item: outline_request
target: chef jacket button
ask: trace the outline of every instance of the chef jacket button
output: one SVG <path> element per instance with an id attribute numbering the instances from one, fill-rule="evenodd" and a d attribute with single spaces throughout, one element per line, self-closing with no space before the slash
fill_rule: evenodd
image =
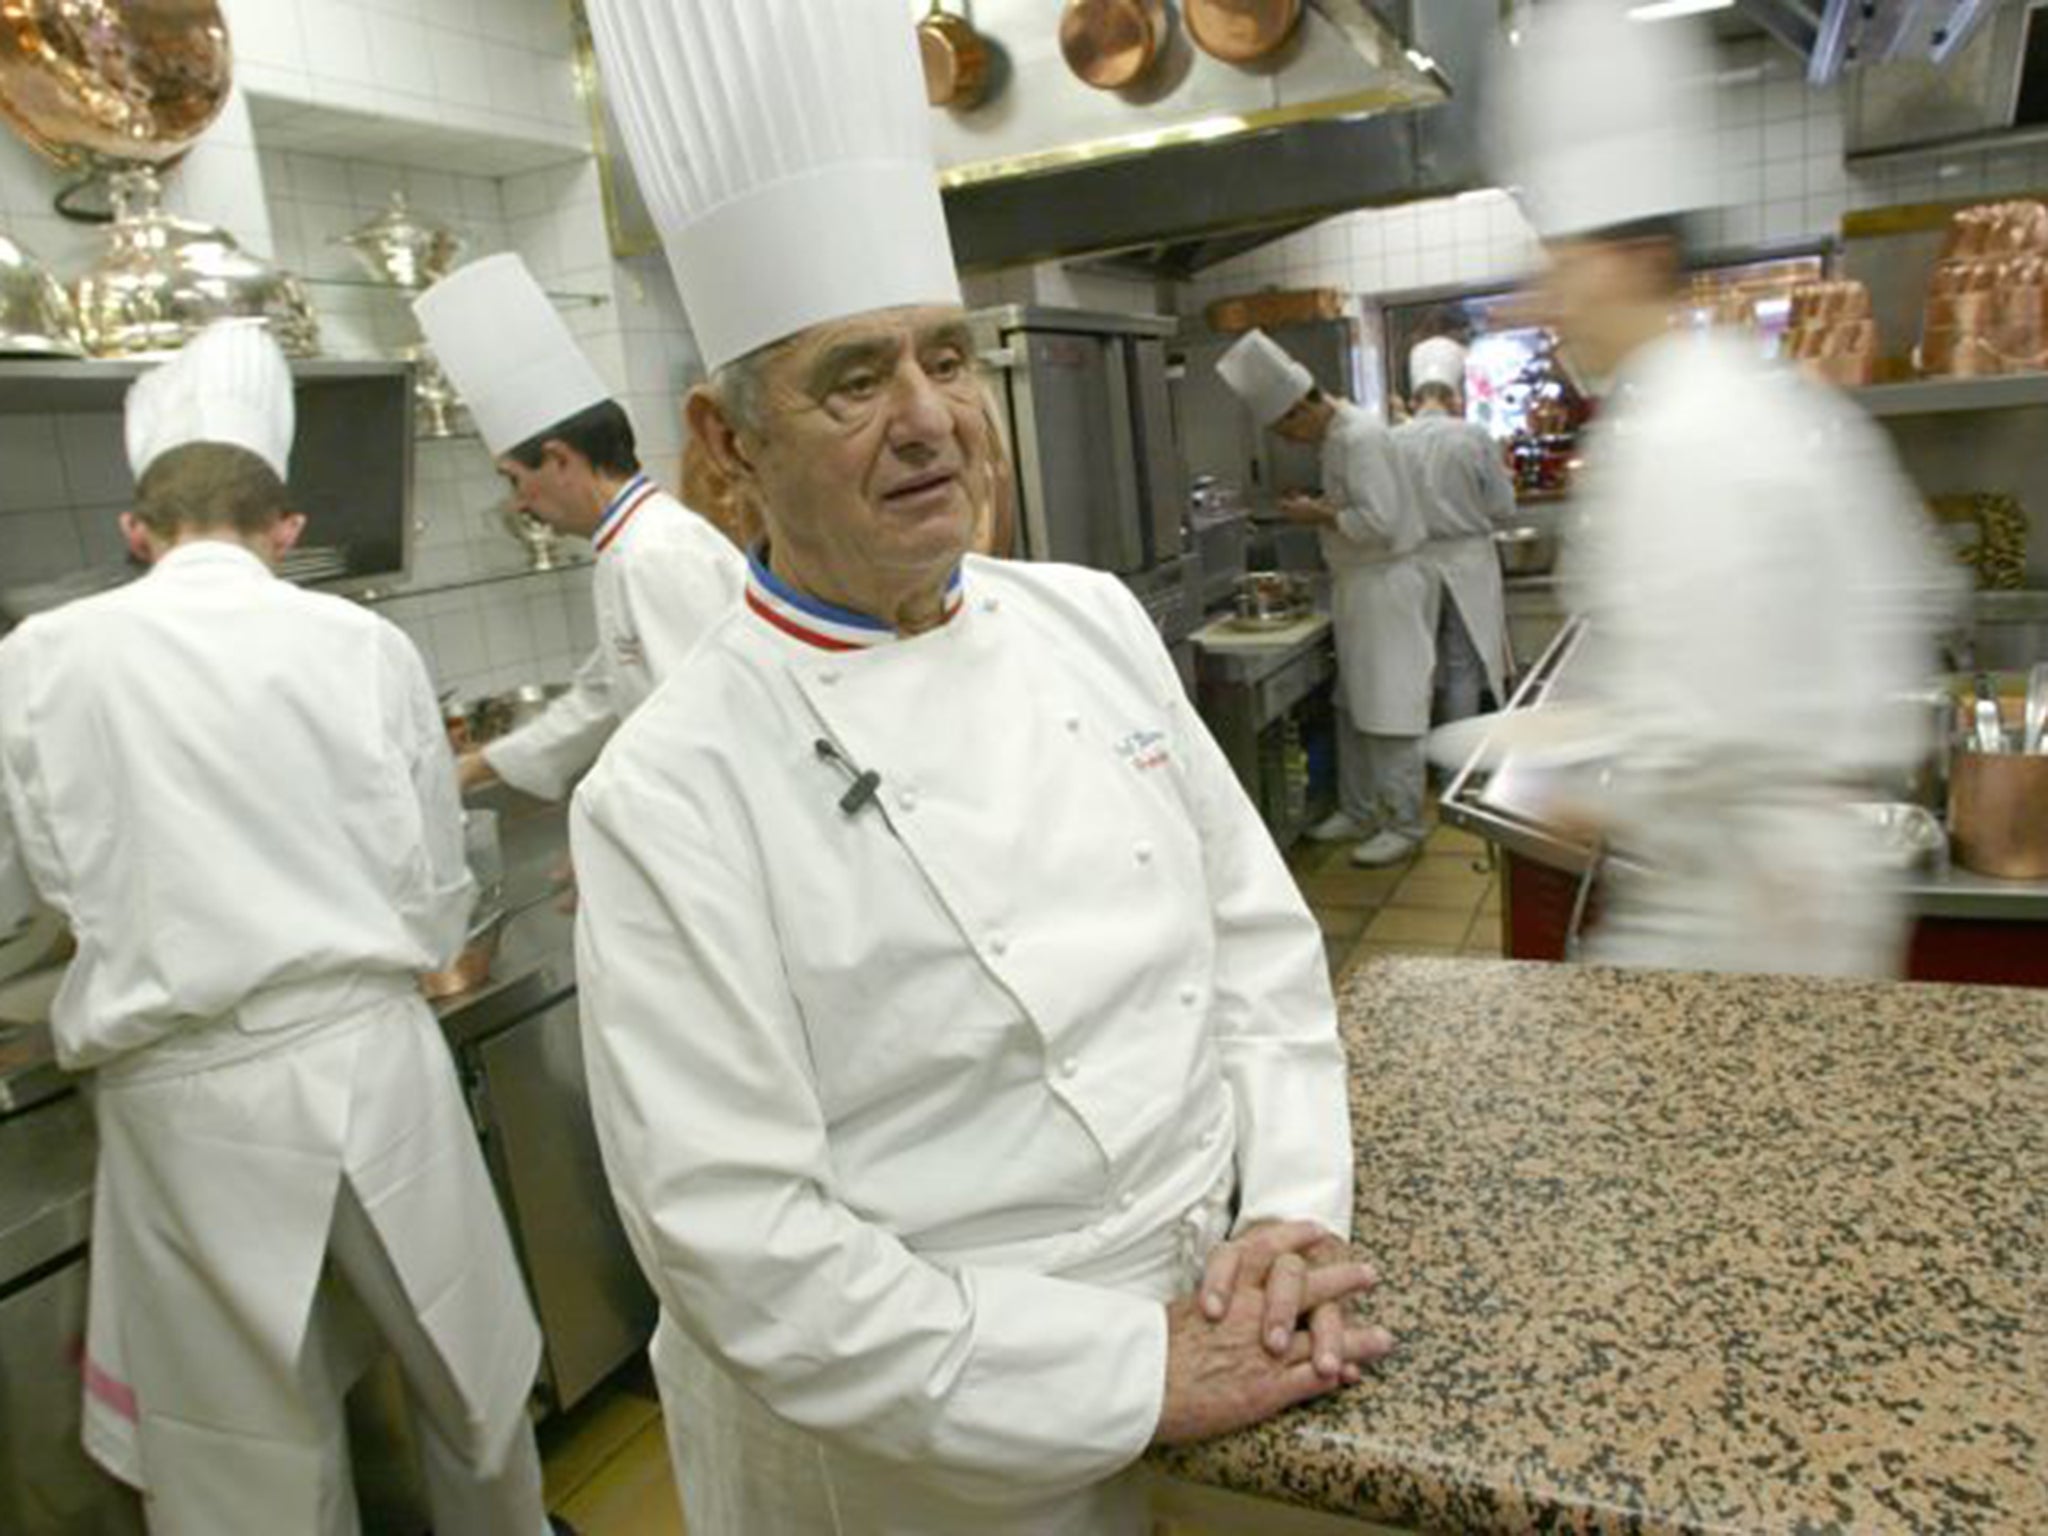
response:
<path id="1" fill-rule="evenodd" d="M 1178 994 L 1179 1000 L 1183 1006 L 1193 1007 L 1200 1001 L 1201 995 L 1200 989 L 1192 985 L 1182 986 Z"/>
<path id="2" fill-rule="evenodd" d="M 898 791 L 897 800 L 899 808 L 906 813 L 915 811 L 918 801 L 918 795 L 914 788 L 906 787 Z"/>
<path id="3" fill-rule="evenodd" d="M 1140 865 L 1149 865 L 1153 860 L 1155 851 L 1153 845 L 1149 842 L 1141 841 L 1135 845 L 1133 852 L 1136 860 Z"/>
<path id="4" fill-rule="evenodd" d="M 1137 1202 L 1137 1196 L 1132 1191 L 1125 1191 L 1119 1197 L 1117 1203 L 1121 1210 L 1128 1211 L 1132 1209 Z"/>
<path id="5" fill-rule="evenodd" d="M 1002 934 L 998 933 L 990 936 L 988 942 L 989 951 L 998 958 L 1008 953 L 1009 946 L 1008 938 Z"/>
<path id="6" fill-rule="evenodd" d="M 1080 1064 L 1075 1057 L 1066 1057 L 1059 1064 L 1059 1070 L 1061 1077 L 1072 1078 L 1079 1074 Z"/>
<path id="7" fill-rule="evenodd" d="M 1206 1150 L 1214 1146 L 1218 1138 L 1218 1134 L 1213 1128 L 1203 1132 L 1198 1139 L 1198 1145 L 1201 1149 Z M 1191 1221 L 1195 1218 L 1189 1217 Z"/>
<path id="8" fill-rule="evenodd" d="M 1000 599 L 992 595 L 982 599 L 980 606 L 983 612 L 992 614 L 998 612 L 1000 608 Z"/>
<path id="9" fill-rule="evenodd" d="M 821 685 L 829 687 L 834 685 L 840 680 L 840 673 L 835 669 L 829 669 L 820 672 L 817 677 Z"/>
<path id="10" fill-rule="evenodd" d="M 1079 734 L 1082 722 L 1079 716 L 1074 714 L 1068 714 L 1064 720 L 1064 727 L 1071 734 Z"/>

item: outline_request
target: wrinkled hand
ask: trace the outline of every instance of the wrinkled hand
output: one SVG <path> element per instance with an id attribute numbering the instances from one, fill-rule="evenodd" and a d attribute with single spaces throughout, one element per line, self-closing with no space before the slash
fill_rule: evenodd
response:
<path id="1" fill-rule="evenodd" d="M 487 786 L 497 781 L 497 774 L 479 748 L 463 751 L 457 758 L 457 779 L 459 791 L 465 794 Z"/>
<path id="2" fill-rule="evenodd" d="M 1171 1445 L 1203 1439 L 1252 1425 L 1296 1404 L 1359 1380 L 1362 1366 L 1386 1356 L 1394 1342 L 1384 1330 L 1357 1322 L 1341 1327 L 1335 1341 L 1339 1368 L 1330 1376 L 1319 1371 L 1313 1356 L 1316 1347 L 1306 1332 L 1293 1332 L 1287 1349 L 1276 1359 L 1264 1342 L 1267 1297 L 1255 1288 L 1240 1286 L 1233 1291 L 1221 1318 L 1210 1319 L 1193 1296 L 1168 1305 L 1168 1354 L 1164 1400 L 1154 1443 Z M 1302 1300 L 1310 1311 L 1337 1305 L 1369 1288 L 1372 1282 L 1366 1265 L 1328 1265 L 1310 1272 L 1302 1286 Z"/>
<path id="3" fill-rule="evenodd" d="M 1213 1250 L 1206 1264 L 1200 1295 L 1204 1315 L 1214 1322 L 1224 1318 L 1235 1294 L 1248 1289 L 1262 1293 L 1264 1306 L 1262 1338 L 1269 1353 L 1279 1359 L 1291 1349 L 1297 1322 L 1304 1309 L 1310 1312 L 1309 1330 L 1316 1369 L 1327 1378 L 1336 1375 L 1341 1365 L 1341 1340 L 1346 1323 L 1345 1309 L 1335 1301 L 1312 1307 L 1307 1302 L 1310 1275 L 1333 1266 L 1361 1271 L 1365 1278 L 1358 1291 L 1368 1290 L 1378 1282 L 1372 1266 L 1356 1264 L 1349 1246 L 1316 1223 L 1307 1221 L 1259 1222 Z"/>

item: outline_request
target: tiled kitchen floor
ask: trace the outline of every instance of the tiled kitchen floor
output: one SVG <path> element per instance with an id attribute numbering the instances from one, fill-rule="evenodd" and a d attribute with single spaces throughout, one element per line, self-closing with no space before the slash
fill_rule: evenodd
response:
<path id="1" fill-rule="evenodd" d="M 1297 844 L 1287 858 L 1323 930 L 1333 976 L 1378 953 L 1498 957 L 1501 953 L 1501 886 L 1480 841 L 1457 829 L 1436 826 L 1421 852 L 1402 866 L 1380 870 L 1357 870 L 1348 863 L 1349 844 Z M 543 1428 L 541 1436 L 550 1509 L 573 1522 L 582 1536 L 680 1536 L 684 1529 L 671 1477 L 655 1390 L 643 1363 L 625 1369 L 564 1420 Z"/>

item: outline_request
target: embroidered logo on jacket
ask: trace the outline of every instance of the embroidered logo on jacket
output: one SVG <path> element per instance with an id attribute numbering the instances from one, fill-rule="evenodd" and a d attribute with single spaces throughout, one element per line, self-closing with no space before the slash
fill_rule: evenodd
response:
<path id="1" fill-rule="evenodd" d="M 1116 744 L 1116 749 L 1138 772 L 1150 771 L 1166 765 L 1170 760 L 1165 734 L 1159 731 L 1139 730 L 1129 734 Z"/>

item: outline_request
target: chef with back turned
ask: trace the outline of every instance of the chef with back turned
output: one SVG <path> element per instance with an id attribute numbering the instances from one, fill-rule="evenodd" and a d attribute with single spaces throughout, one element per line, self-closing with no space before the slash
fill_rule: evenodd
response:
<path id="1" fill-rule="evenodd" d="M 458 767 L 465 790 L 498 780 L 541 798 L 560 799 L 596 758 L 617 724 L 639 705 L 740 593 L 745 562 L 713 525 L 658 486 L 641 467 L 631 420 L 609 392 L 539 284 L 517 255 L 500 254 L 471 263 L 439 281 L 414 302 L 421 329 L 463 399 L 517 506 L 556 530 L 590 540 L 596 561 L 592 582 L 599 642 L 564 694 L 527 725 L 464 755 Z"/>
<path id="2" fill-rule="evenodd" d="M 1502 572 L 1492 533 L 1516 512 L 1515 492 L 1498 447 L 1484 427 L 1465 418 L 1467 349 L 1451 337 L 1433 336 L 1412 347 L 1408 363 L 1411 415 L 1391 433 L 1420 504 L 1427 537 L 1420 557 L 1437 585 L 1433 721 L 1461 720 L 1505 703 L 1509 653 Z"/>
<path id="3" fill-rule="evenodd" d="M 462 940 L 472 900 L 451 758 L 422 660 L 401 631 L 355 603 L 301 591 L 273 573 L 304 525 L 283 499 L 293 428 L 292 383 L 282 354 L 256 321 L 214 325 L 130 389 L 125 430 L 138 493 L 123 530 L 149 572 L 130 586 L 34 617 L 0 643 L 0 932 L 33 895 L 67 917 L 78 946 L 51 1011 L 59 1062 L 92 1075 L 98 1148 L 85 1383 L 86 1447 L 144 1495 L 150 1530 L 160 1536 L 351 1536 L 358 1530 L 341 1403 L 367 1339 L 390 1345 L 401 1366 L 435 1528 L 443 1536 L 545 1536 L 540 1468 L 526 1412 L 541 1342 L 441 1030 L 417 992 L 418 973 L 445 966 Z"/>
<path id="4" fill-rule="evenodd" d="M 687 402 L 688 425 L 763 518 L 744 598 L 616 736 L 574 799 L 579 975 L 591 1100 L 613 1194 L 661 1309 L 652 1355 L 691 1536 L 1138 1536 L 1149 1529 L 1139 1457 L 1151 1446 L 1222 1432 L 1343 1385 L 1391 1344 L 1351 1309 L 1372 1276 L 1350 1253 L 1352 1154 L 1344 1069 L 1319 933 L 1137 600 L 1109 574 L 969 555 L 993 443 L 936 187 L 914 41 L 895 0 L 598 0 L 590 9 L 599 65 L 712 377 Z"/>

